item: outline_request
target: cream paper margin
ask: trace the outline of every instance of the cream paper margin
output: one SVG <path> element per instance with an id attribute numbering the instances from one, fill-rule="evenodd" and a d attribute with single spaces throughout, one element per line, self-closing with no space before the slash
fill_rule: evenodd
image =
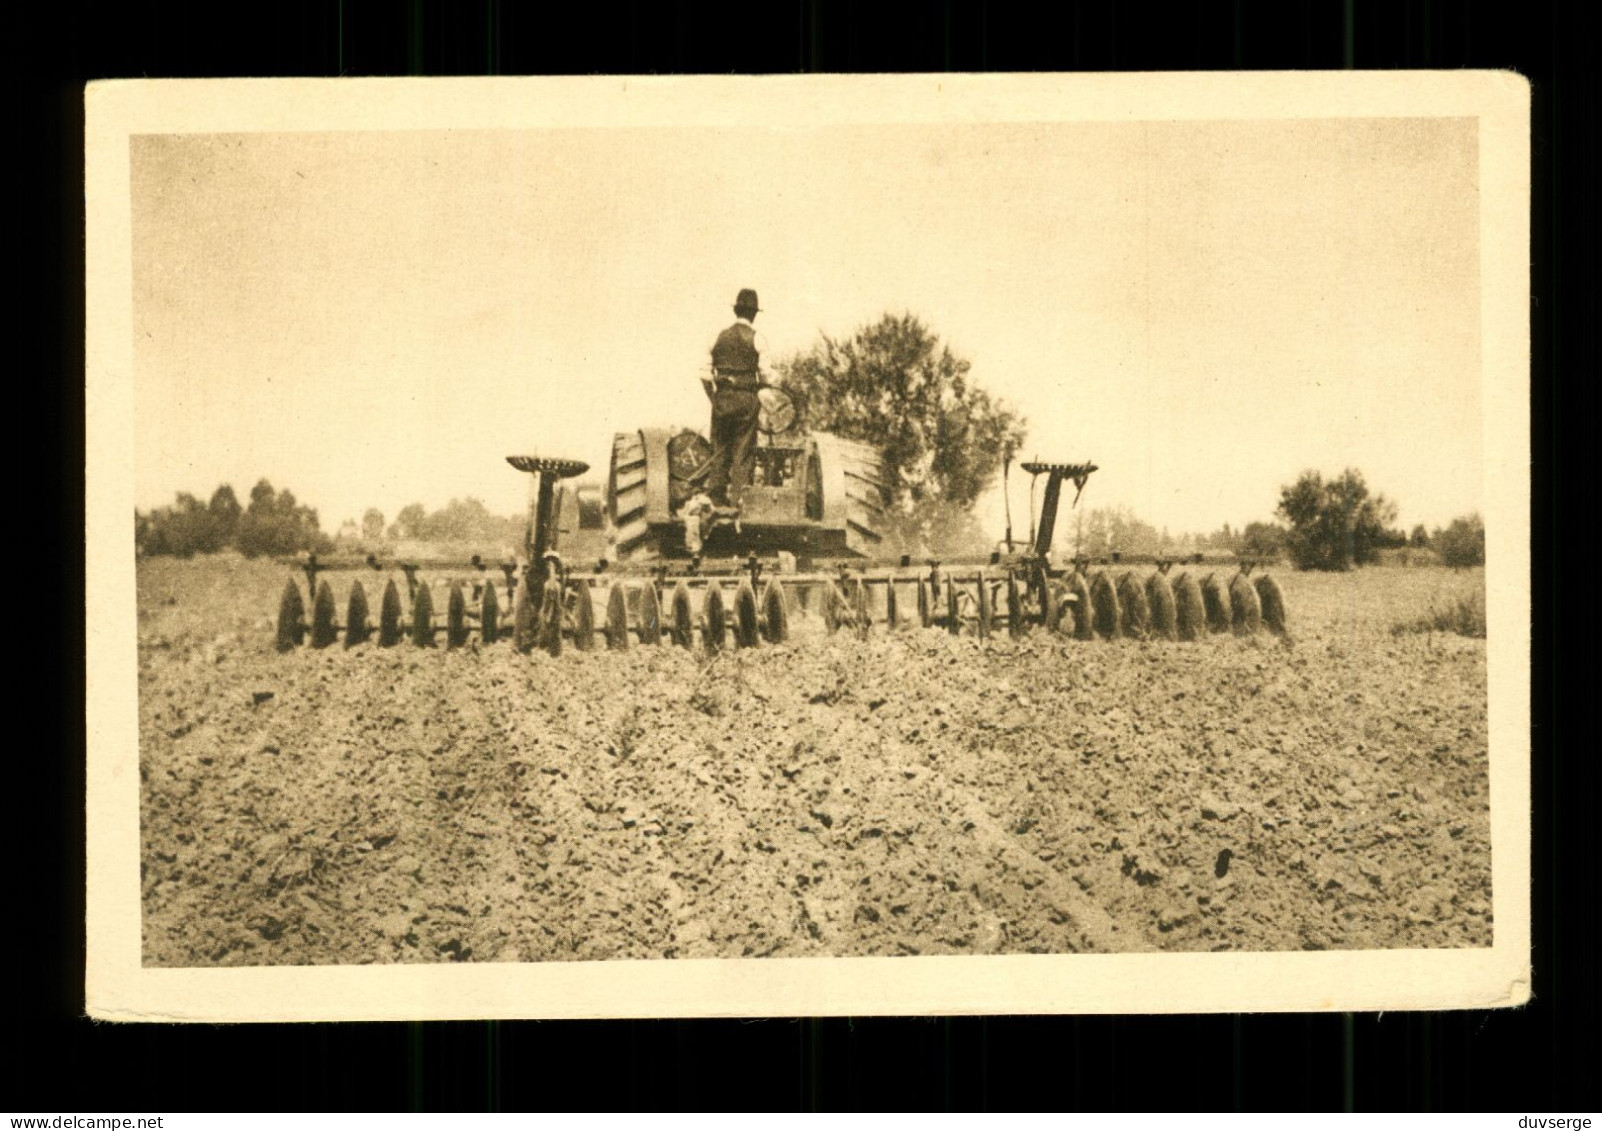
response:
<path id="1" fill-rule="evenodd" d="M 109 1020 L 223 1021 L 701 1016 L 765 1016 L 1438 1009 L 1519 1005 L 1530 997 L 1529 706 L 1529 84 L 1508 72 L 1328 72 L 1231 74 L 1004 75 L 137 81 L 94 83 L 86 90 L 87 1011 Z M 1494 946 L 1475 950 L 629 961 L 149 970 L 141 966 L 135 569 L 130 541 L 134 462 L 129 138 L 144 133 L 402 130 L 702 125 L 792 128 L 847 124 L 1269 119 L 1318 117 L 1462 117 L 1479 119 L 1483 390 L 1486 502 Z"/>

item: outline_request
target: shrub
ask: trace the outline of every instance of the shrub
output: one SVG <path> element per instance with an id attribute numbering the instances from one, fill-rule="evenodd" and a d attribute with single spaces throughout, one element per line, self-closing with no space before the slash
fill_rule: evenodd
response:
<path id="1" fill-rule="evenodd" d="M 1487 635 L 1485 598 L 1483 592 L 1477 591 L 1432 607 L 1422 616 L 1392 625 L 1392 635 L 1401 635 L 1431 632 L 1448 632 L 1472 638 L 1484 639 Z"/>
<path id="2" fill-rule="evenodd" d="M 1478 513 L 1456 518 L 1444 529 L 1437 530 L 1431 540 L 1431 544 L 1439 555 L 1443 564 L 1456 568 L 1465 568 L 1485 564 L 1485 534 L 1483 520 Z"/>

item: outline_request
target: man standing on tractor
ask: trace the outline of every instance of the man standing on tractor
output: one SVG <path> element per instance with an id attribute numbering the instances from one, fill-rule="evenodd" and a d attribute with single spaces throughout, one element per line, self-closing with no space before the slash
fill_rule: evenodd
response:
<path id="1" fill-rule="evenodd" d="M 713 453 L 704 485 L 715 505 L 738 510 L 742 491 L 752 481 L 760 406 L 757 391 L 760 385 L 759 366 L 761 341 L 752 324 L 759 309 L 756 291 L 748 288 L 740 290 L 733 309 L 738 319 L 720 334 L 711 348 L 711 373 L 701 380 L 712 403 L 711 434 Z"/>

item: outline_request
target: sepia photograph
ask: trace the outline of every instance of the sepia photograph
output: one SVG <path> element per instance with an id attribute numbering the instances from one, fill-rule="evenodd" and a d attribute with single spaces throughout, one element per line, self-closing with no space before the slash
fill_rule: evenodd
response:
<path id="1" fill-rule="evenodd" d="M 89 1007 L 96 1016 L 204 1019 L 1418 1008 L 1520 1004 L 1528 995 L 1528 87 L 1511 75 L 994 76 L 111 83 L 88 90 Z"/>

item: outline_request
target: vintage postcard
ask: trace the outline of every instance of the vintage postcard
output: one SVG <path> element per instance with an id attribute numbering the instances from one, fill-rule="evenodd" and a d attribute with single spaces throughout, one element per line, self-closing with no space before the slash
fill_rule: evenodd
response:
<path id="1" fill-rule="evenodd" d="M 87 88 L 88 1011 L 104 1020 L 238 1020 L 1359 1010 L 1516 1006 L 1529 992 L 1529 90 L 1512 73 L 773 77 L 117 82 Z"/>

